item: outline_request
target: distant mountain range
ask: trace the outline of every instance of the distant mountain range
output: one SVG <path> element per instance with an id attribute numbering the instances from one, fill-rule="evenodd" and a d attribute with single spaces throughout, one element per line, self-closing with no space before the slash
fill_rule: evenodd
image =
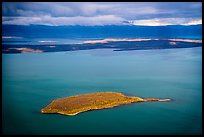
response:
<path id="1" fill-rule="evenodd" d="M 11 36 L 27 38 L 184 38 L 186 37 L 197 38 L 201 39 L 202 35 L 202 25 L 183 26 L 179 25 L 161 26 L 142 26 L 128 25 L 118 26 L 114 25 L 100 26 L 54 26 L 32 25 L 28 26 L 14 25 L 2 25 L 2 36 L 7 36 L 7 37 Z"/>

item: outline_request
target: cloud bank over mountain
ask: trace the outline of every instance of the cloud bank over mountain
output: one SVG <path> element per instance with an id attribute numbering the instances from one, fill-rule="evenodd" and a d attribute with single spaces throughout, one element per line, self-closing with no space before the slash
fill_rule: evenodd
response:
<path id="1" fill-rule="evenodd" d="M 32 25 L 30 24 L 39 25 L 59 26 L 70 25 L 80 25 L 84 26 L 105 25 L 133 25 L 154 26 L 177 25 L 193 25 L 202 24 L 202 2 L 138 2 L 57 2 L 6 2 L 2 2 L 2 24 L 17 25 Z"/>

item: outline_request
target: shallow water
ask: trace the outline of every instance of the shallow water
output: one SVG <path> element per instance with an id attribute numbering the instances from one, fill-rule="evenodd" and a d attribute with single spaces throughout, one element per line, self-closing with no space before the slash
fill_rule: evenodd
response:
<path id="1" fill-rule="evenodd" d="M 42 53 L 16 54 L 2 54 L 2 83 L 3 87 L 2 94 L 3 133 L 6 134 L 201 134 L 202 128 L 202 70 L 202 47 L 197 48 L 177 49 L 151 50 L 127 51 L 113 51 L 109 49 L 97 50 L 77 51 Z M 113 108 L 86 112 L 73 116 L 67 116 L 56 114 L 41 114 L 40 110 L 54 99 L 62 97 L 93 92 L 99 91 L 110 91 L 121 92 L 127 95 L 142 97 L 172 98 L 173 102 L 148 102 L 131 104 Z"/>

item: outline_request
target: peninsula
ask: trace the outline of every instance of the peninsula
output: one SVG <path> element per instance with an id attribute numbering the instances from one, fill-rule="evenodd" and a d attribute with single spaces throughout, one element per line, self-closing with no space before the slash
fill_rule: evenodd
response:
<path id="1" fill-rule="evenodd" d="M 73 44 L 66 44 L 61 43 L 61 44 L 54 41 L 48 41 L 42 40 L 37 43 L 32 43 L 21 42 L 21 44 L 11 44 L 17 42 L 15 41 L 2 41 L 2 53 L 29 53 L 50 52 L 71 51 L 83 50 L 102 49 L 111 49 L 114 51 L 118 51 L 139 50 L 143 50 L 162 49 L 183 48 L 201 47 L 202 45 L 202 40 L 182 39 L 161 39 L 157 38 L 153 39 L 149 38 L 105 38 L 107 39 L 95 40 L 86 40 L 81 43 Z"/>
<path id="2" fill-rule="evenodd" d="M 121 93 L 115 92 L 97 92 L 95 93 L 85 94 L 67 97 L 65 98 L 61 98 L 54 100 L 44 108 L 42 109 L 41 110 L 42 113 L 57 113 L 67 115 L 71 115 L 69 116 L 75 115 L 79 113 L 91 110 L 101 109 L 108 108 L 116 107 L 117 106 L 127 104 L 139 102 L 156 101 L 169 101 L 172 99 L 168 99 L 148 98 L 143 98 L 132 96 L 127 96 Z"/>

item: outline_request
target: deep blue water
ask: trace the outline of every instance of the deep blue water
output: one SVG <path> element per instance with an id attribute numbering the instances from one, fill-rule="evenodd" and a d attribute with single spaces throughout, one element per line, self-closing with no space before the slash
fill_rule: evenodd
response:
<path id="1" fill-rule="evenodd" d="M 174 134 L 201 134 L 202 130 L 202 58 L 202 47 L 197 48 L 152 50 L 126 51 L 98 50 L 74 51 L 43 53 L 15 54 L 2 54 L 2 106 L 3 134 L 107 134 Z M 41 114 L 40 110 L 54 99 L 74 95 L 95 92 L 99 91 L 110 91 L 121 92 L 127 95 L 132 95 L 142 97 L 173 98 L 172 102 L 148 102 L 125 105 L 119 107 L 81 113 L 75 116 L 67 116 L 55 114 Z"/>
<path id="2" fill-rule="evenodd" d="M 50 45 L 57 44 L 61 44 L 80 43 L 86 40 L 96 39 L 113 38 L 173 38 L 196 39 L 202 39 L 202 25 L 184 26 L 179 25 L 169 26 L 157 26 L 153 27 L 145 26 L 93 26 L 51 26 L 33 25 L 29 26 L 9 25 L 2 25 L 2 36 L 7 36 L 19 37 L 17 38 L 11 38 L 7 39 L 3 38 L 3 43 L 6 44 L 52 44 Z M 50 40 L 57 41 L 54 43 L 40 43 L 37 41 L 41 41 Z"/>

